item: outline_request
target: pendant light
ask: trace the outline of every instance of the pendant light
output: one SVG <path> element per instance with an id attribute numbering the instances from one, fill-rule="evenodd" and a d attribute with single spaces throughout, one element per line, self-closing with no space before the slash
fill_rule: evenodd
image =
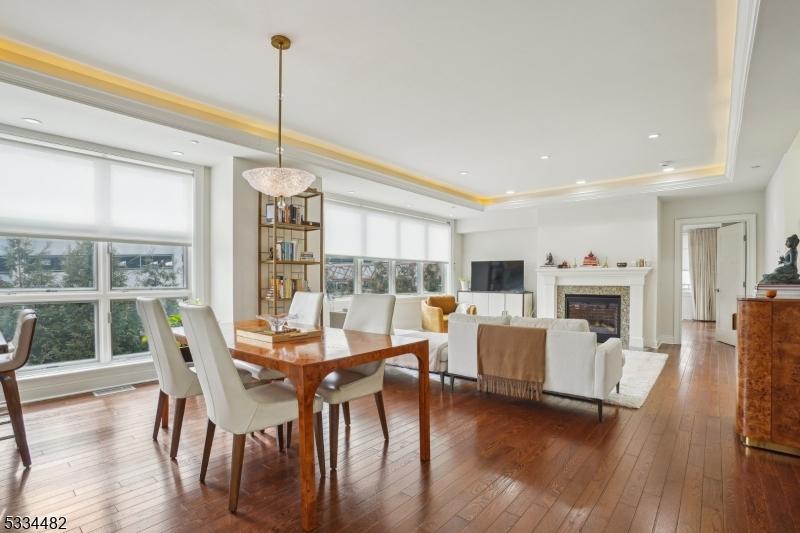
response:
<path id="1" fill-rule="evenodd" d="M 278 73 L 278 130 L 277 147 L 278 167 L 261 167 L 244 171 L 242 175 L 249 185 L 261 193 L 275 197 L 279 208 L 285 207 L 285 197 L 291 197 L 304 191 L 316 180 L 314 175 L 304 170 L 292 168 L 283 168 L 282 163 L 283 148 L 282 143 L 282 102 L 283 98 L 282 85 L 282 62 L 283 51 L 290 48 L 291 42 L 288 37 L 281 35 L 274 35 L 271 39 L 271 45 L 278 50 L 279 64 Z"/>

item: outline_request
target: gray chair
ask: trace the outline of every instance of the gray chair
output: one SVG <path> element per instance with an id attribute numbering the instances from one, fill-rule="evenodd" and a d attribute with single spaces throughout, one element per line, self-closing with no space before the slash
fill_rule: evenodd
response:
<path id="1" fill-rule="evenodd" d="M 27 363 L 31 353 L 31 349 L 37 318 L 35 312 L 29 309 L 25 309 L 19 312 L 13 339 L 9 347 L 11 351 L 6 354 L 0 354 L 0 379 L 14 436 L 23 464 L 27 468 L 31 466 L 31 460 L 23 419 L 21 403 L 15 372 Z"/>

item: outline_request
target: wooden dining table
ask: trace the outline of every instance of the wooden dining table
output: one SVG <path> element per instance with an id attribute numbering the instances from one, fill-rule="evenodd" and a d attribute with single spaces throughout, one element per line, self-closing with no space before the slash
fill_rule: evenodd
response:
<path id="1" fill-rule="evenodd" d="M 265 322 L 256 320 L 220 324 L 232 357 L 238 359 L 280 371 L 294 384 L 298 403 L 300 491 L 300 522 L 303 530 L 312 530 L 316 525 L 316 480 L 314 460 L 313 406 L 316 392 L 323 379 L 331 372 L 406 354 L 413 354 L 418 358 L 419 420 L 419 452 L 421 462 L 430 461 L 429 353 L 428 340 L 415 337 L 392 336 L 331 328 L 325 328 L 321 336 L 304 340 L 257 345 L 237 340 L 235 331 L 237 327 L 263 326 Z M 172 328 L 176 338 L 183 343 L 187 342 L 183 328 Z"/>

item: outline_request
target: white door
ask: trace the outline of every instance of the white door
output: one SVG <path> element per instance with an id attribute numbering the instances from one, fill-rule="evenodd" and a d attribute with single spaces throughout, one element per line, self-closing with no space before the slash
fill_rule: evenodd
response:
<path id="1" fill-rule="evenodd" d="M 746 264 L 746 258 L 745 223 L 735 223 L 719 228 L 717 234 L 717 272 L 716 305 L 716 339 L 721 342 L 736 346 L 736 334 L 733 323 L 737 307 L 737 297 L 745 296 Z"/>

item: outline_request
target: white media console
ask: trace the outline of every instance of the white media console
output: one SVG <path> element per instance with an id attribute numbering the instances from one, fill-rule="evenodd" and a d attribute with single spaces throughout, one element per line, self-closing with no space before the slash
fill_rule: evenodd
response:
<path id="1" fill-rule="evenodd" d="M 534 299 L 532 292 L 493 292 L 471 291 L 457 291 L 457 299 L 459 303 L 464 303 L 471 304 L 476 306 L 478 315 L 489 316 L 499 316 L 506 312 L 511 316 L 532 316 Z"/>

